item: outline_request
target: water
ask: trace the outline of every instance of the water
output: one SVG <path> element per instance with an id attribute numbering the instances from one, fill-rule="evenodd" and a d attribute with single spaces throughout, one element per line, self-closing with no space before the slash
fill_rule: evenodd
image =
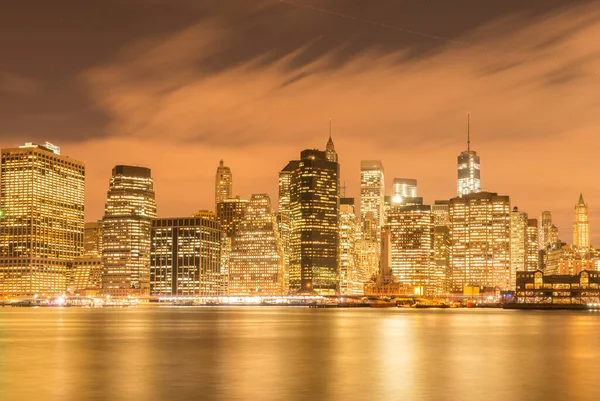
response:
<path id="1" fill-rule="evenodd" d="M 267 307 L 211 308 L 147 308 L 122 309 L 32 308 L 0 308 L 0 400 L 112 400 L 470 400 L 600 400 L 600 313 L 544 311 L 355 309 L 316 309 Z"/>

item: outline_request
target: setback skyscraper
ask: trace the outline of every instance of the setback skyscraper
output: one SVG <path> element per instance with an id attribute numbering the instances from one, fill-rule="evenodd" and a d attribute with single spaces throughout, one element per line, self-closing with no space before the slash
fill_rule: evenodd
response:
<path id="1" fill-rule="evenodd" d="M 573 247 L 582 250 L 586 250 L 590 248 L 590 233 L 588 211 L 588 205 L 584 202 L 582 194 L 580 194 L 579 200 L 575 208 L 575 216 L 573 226 Z"/>
<path id="2" fill-rule="evenodd" d="M 104 268 L 104 272 L 102 284 L 102 292 L 107 295 L 116 296 L 126 296 L 131 295 L 140 296 L 149 295 L 150 289 L 150 261 L 152 220 L 156 218 L 156 204 L 150 168 L 119 165 L 113 168 L 108 190 L 103 225 L 102 253 Z"/>
<path id="3" fill-rule="evenodd" d="M 480 180 L 480 159 L 476 152 L 471 150 L 470 143 L 470 115 L 468 118 L 468 132 L 467 151 L 463 151 L 458 157 L 458 169 L 457 192 L 458 197 L 473 193 L 479 192 L 481 187 Z"/>
<path id="4" fill-rule="evenodd" d="M 332 154 L 317 150 L 303 150 L 299 160 L 290 162 L 284 170 L 290 170 L 290 232 L 289 247 L 290 251 L 289 284 L 291 293 L 298 292 L 304 293 L 313 292 L 324 295 L 333 295 L 338 292 L 339 234 L 338 220 L 339 212 L 339 166 Z M 333 148 L 328 143 L 328 149 Z"/>
<path id="5" fill-rule="evenodd" d="M 224 165 L 224 161 L 220 160 L 219 166 L 216 171 L 215 190 L 215 205 L 217 205 L 221 202 L 232 197 L 233 193 L 232 188 L 232 175 L 230 167 Z"/>
<path id="6" fill-rule="evenodd" d="M 43 294 L 49 295 L 63 293 L 67 287 L 67 268 L 73 259 L 83 254 L 84 222 L 84 199 L 85 167 L 83 163 L 60 154 L 60 149 L 49 143 L 42 145 L 27 143 L 19 148 L 3 149 L 1 156 L 0 237 L 0 294 L 12 296 Z"/>

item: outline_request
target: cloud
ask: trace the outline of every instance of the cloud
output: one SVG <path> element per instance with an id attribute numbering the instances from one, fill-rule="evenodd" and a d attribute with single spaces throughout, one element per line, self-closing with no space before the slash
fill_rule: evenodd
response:
<path id="1" fill-rule="evenodd" d="M 597 88 L 600 81 L 600 56 L 594 39 L 600 37 L 600 9 L 585 4 L 532 19 L 514 15 L 485 25 L 459 39 L 464 45 L 450 43 L 416 56 L 409 49 L 390 52 L 371 48 L 346 59 L 343 43 L 316 59 L 305 57 L 313 45 L 307 44 L 275 57 L 268 51 L 237 65 L 215 70 L 210 61 L 219 55 L 234 33 L 218 20 L 204 20 L 168 37 L 149 39 L 126 47 L 115 60 L 87 71 L 82 78 L 96 107 L 111 119 L 104 144 L 128 143 L 127 149 L 138 148 L 135 158 L 179 179 L 197 177 L 195 201 L 199 208 L 212 208 L 212 176 L 219 158 L 226 155 L 234 168 L 237 186 L 244 197 L 255 191 L 276 194 L 276 173 L 303 148 L 325 146 L 329 118 L 333 118 L 335 139 L 342 162 L 343 180 L 348 181 L 350 193 L 358 194 L 358 160 L 383 158 L 390 181 L 394 175 L 419 178 L 420 191 L 429 202 L 454 195 L 456 154 L 464 147 L 467 111 L 472 114 L 473 145 L 482 157 L 484 187 L 512 196 L 513 202 L 534 215 L 545 209 L 556 210 L 565 239 L 569 239 L 570 208 L 582 190 L 588 202 L 600 205 L 600 192 L 595 189 L 593 171 L 599 167 L 593 149 L 600 144 L 595 135 L 600 124 Z M 168 214 L 181 210 L 182 197 L 162 195 L 162 209 Z M 173 184 L 160 183 L 167 193 L 180 193 Z M 131 153 L 116 151 L 124 164 Z M 390 30 L 389 36 L 404 34 Z M 310 60 L 299 65 L 296 59 Z"/>
<path id="2" fill-rule="evenodd" d="M 37 93 L 41 88 L 41 84 L 34 79 L 17 74 L 8 73 L 0 71 L 0 93 L 4 92 L 6 94 L 20 96 L 32 95 Z"/>

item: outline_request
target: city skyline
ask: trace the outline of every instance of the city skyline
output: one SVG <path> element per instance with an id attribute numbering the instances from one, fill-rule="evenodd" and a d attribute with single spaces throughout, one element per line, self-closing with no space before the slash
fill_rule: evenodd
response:
<path id="1" fill-rule="evenodd" d="M 362 18 L 359 2 L 332 0 L 322 7 L 359 19 L 353 20 L 271 0 L 257 1 L 255 6 L 233 0 L 234 6 L 157 1 L 143 9 L 134 1 L 108 1 L 99 6 L 74 7 L 75 1 L 61 0 L 41 13 L 23 13 L 27 1 L 5 8 L 6 26 L 20 47 L 1 40 L 6 56 L 0 76 L 0 148 L 10 148 L 29 141 L 57 143 L 65 153 L 86 163 L 86 221 L 99 220 L 103 211 L 105 185 L 114 164 L 142 165 L 154 170 L 159 214 L 168 217 L 210 208 L 215 166 L 223 158 L 236 176 L 235 193 L 248 200 L 252 193 L 278 194 L 276 174 L 284 163 L 296 157 L 297 149 L 321 148 L 331 120 L 347 195 L 358 200 L 360 160 L 383 160 L 389 189 L 393 177 L 414 177 L 426 204 L 455 195 L 456 156 L 466 149 L 466 114 L 471 112 L 472 146 L 481 158 L 483 189 L 510 195 L 512 204 L 538 218 L 543 210 L 550 210 L 564 240 L 572 225 L 572 201 L 582 192 L 590 206 L 591 243 L 598 243 L 600 216 L 594 209 L 600 200 L 591 175 L 600 167 L 593 154 L 599 122 L 594 107 L 598 65 L 592 40 L 600 30 L 600 12 L 585 1 L 506 2 L 491 4 L 462 0 L 451 7 L 443 2 L 369 5 L 369 13 Z M 99 35 L 89 22 L 91 14 L 100 26 L 110 26 L 111 35 Z M 564 166 L 564 149 L 586 143 Z M 114 15 L 136 15 L 137 25 L 130 27 Z M 471 10 L 447 19 L 449 8 Z M 46 29 L 25 34 L 24 26 L 38 26 Z M 279 29 L 287 40 L 264 33 Z M 251 16 L 252 23 L 239 23 L 238 15 Z M 170 12 L 170 22 L 163 21 L 163 12 Z M 361 19 L 378 22 L 391 27 L 377 26 Z M 402 28 L 425 34 L 407 33 Z"/>

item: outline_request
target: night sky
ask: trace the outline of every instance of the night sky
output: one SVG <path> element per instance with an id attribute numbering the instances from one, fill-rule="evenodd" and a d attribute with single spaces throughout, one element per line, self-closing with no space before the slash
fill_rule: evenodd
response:
<path id="1" fill-rule="evenodd" d="M 221 158 L 233 169 L 234 192 L 243 197 L 266 191 L 276 204 L 278 171 L 307 147 L 324 149 L 332 118 L 334 139 L 348 196 L 359 197 L 360 159 L 382 159 L 389 188 L 394 177 L 416 178 L 425 203 L 456 196 L 456 156 L 466 148 L 466 115 L 471 112 L 472 147 L 482 158 L 482 188 L 510 196 L 513 204 L 537 218 L 542 210 L 552 211 L 561 239 L 571 243 L 573 210 L 581 191 L 590 206 L 592 236 L 600 246 L 600 190 L 595 176 L 600 169 L 600 3 L 596 1 L 520 0 L 385 0 L 214 0 L 172 0 L 32 1 L 4 2 L 0 9 L 0 148 L 15 147 L 27 141 L 50 141 L 62 147 L 63 154 L 87 162 L 86 221 L 96 220 L 102 215 L 111 168 L 117 163 L 152 167 L 160 217 L 187 215 L 199 209 L 213 209 L 215 171 Z"/>

